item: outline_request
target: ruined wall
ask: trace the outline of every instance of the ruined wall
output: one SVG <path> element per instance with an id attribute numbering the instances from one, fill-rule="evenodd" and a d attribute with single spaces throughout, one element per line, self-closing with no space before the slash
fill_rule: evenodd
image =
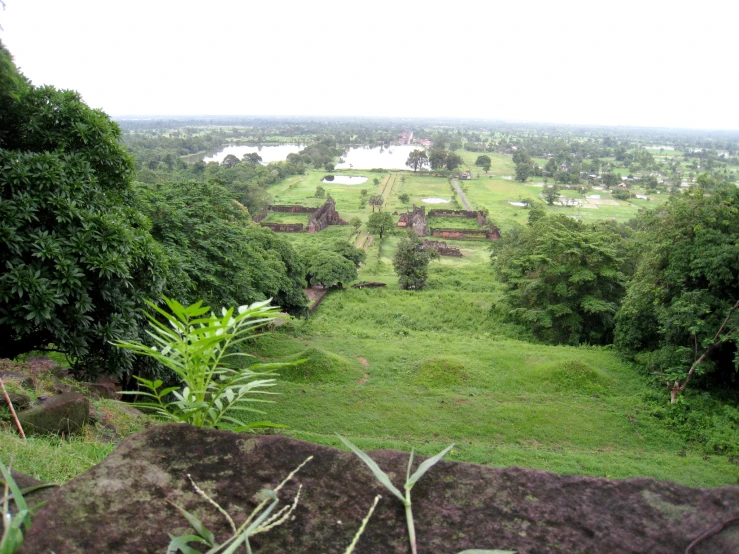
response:
<path id="1" fill-rule="evenodd" d="M 265 219 L 269 214 L 268 208 L 266 206 L 260 213 L 252 218 L 255 223 L 258 223 Z"/>
<path id="2" fill-rule="evenodd" d="M 307 228 L 308 232 L 314 233 L 324 229 L 330 225 L 346 225 L 347 223 L 342 220 L 335 208 L 335 201 L 329 197 L 321 208 L 315 211 L 309 219 Z"/>
<path id="3" fill-rule="evenodd" d="M 497 228 L 495 232 L 489 229 L 481 229 L 477 230 L 467 229 L 439 228 L 432 228 L 430 231 L 431 236 L 435 237 L 466 240 L 464 239 L 477 239 L 496 240 L 500 238 Z"/>
<path id="4" fill-rule="evenodd" d="M 268 228 L 276 232 L 302 232 L 305 226 L 301 223 L 297 224 L 288 224 L 266 223 L 261 223 L 261 226 Z"/>
<path id="5" fill-rule="evenodd" d="M 308 207 L 297 205 L 273 205 L 268 207 L 269 211 L 275 212 L 292 213 L 312 213 L 316 211 L 316 208 Z"/>
<path id="6" fill-rule="evenodd" d="M 423 244 L 424 248 L 432 248 L 436 250 L 441 256 L 462 257 L 462 254 L 458 248 L 454 247 L 449 247 L 445 242 L 437 241 L 424 240 Z"/>
<path id="7" fill-rule="evenodd" d="M 407 212 L 401 215 L 399 220 L 397 226 L 411 229 L 419 236 L 428 236 L 428 225 L 425 212 L 425 206 L 418 207 L 414 205 L 412 212 Z"/>
<path id="8" fill-rule="evenodd" d="M 437 209 L 429 210 L 428 217 L 450 217 L 473 218 L 478 218 L 479 222 L 480 212 L 463 210 L 455 210 Z"/>

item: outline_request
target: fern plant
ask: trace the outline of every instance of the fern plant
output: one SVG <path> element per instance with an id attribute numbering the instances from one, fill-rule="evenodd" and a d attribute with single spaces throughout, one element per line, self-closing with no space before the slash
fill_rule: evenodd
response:
<path id="1" fill-rule="evenodd" d="M 117 341 L 115 345 L 154 359 L 174 372 L 181 382 L 181 386 L 163 387 L 163 380 L 151 380 L 135 376 L 145 391 L 122 393 L 142 395 L 147 399 L 134 405 L 150 410 L 163 419 L 175 422 L 184 422 L 201 427 L 224 428 L 239 431 L 268 427 L 282 427 L 268 421 L 246 422 L 243 413 L 265 414 L 254 405 L 272 402 L 264 397 L 275 393 L 265 390 L 276 385 L 274 370 L 289 364 L 273 363 L 255 363 L 244 369 L 229 368 L 229 362 L 236 357 L 251 357 L 247 353 L 233 351 L 235 347 L 259 335 L 259 331 L 280 316 L 278 308 L 269 305 L 270 300 L 236 308 L 224 309 L 218 317 L 200 302 L 187 306 L 165 297 L 168 312 L 152 303 L 146 302 L 165 322 L 147 312 L 151 328 L 147 331 L 156 345 L 149 346 L 140 342 Z"/>

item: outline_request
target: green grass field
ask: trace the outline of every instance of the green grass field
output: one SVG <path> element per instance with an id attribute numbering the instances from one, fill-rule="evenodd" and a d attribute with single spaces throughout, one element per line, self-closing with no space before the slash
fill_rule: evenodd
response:
<path id="1" fill-rule="evenodd" d="M 487 267 L 468 259 L 434 262 L 428 288 L 421 292 L 400 291 L 393 282 L 385 289 L 348 290 L 331 293 L 310 320 L 294 322 L 290 330 L 259 340 L 254 349 L 264 358 L 288 361 L 304 359 L 304 364 L 282 371 L 281 396 L 270 410 L 272 420 L 289 425 L 289 436 L 338 447 L 337 432 L 365 449 L 392 448 L 431 454 L 454 442 L 456 446 L 448 458 L 495 466 L 518 465 L 554 471 L 617 478 L 642 476 L 667 479 L 694 486 L 712 486 L 737 482 L 739 468 L 722 457 L 709 457 L 685 444 L 678 433 L 662 424 L 654 400 L 655 392 L 635 369 L 621 362 L 613 351 L 601 348 L 548 346 L 526 342 L 527 334 L 500 321 L 489 311 L 501 294 Z"/>
<path id="2" fill-rule="evenodd" d="M 454 442 L 449 458 L 495 466 L 518 465 L 554 471 L 620 478 L 643 476 L 667 479 L 690 485 L 711 486 L 738 482 L 739 469 L 724 457 L 710 456 L 690 445 L 660 419 L 661 404 L 666 402 L 635 368 L 621 361 L 614 351 L 604 348 L 549 346 L 531 343 L 527 331 L 500 320 L 491 309 L 503 294 L 489 267 L 489 242 L 445 241 L 463 251 L 463 258 L 442 258 L 432 263 L 428 287 L 419 293 L 399 290 L 391 261 L 400 237 L 392 234 L 368 249 L 368 258 L 359 271 L 359 279 L 388 283 L 386 289 L 345 290 L 331 293 L 308 321 L 296 321 L 275 336 L 258 340 L 254 350 L 266 359 L 289 360 L 307 359 L 305 363 L 283 372 L 280 397 L 270 411 L 271 420 L 289 425 L 289 436 L 338 447 L 337 432 L 348 437 L 362 448 L 393 448 L 431 454 Z M 368 219 L 372 207 L 360 208 L 361 189 L 385 196 L 385 210 L 405 211 L 413 205 L 449 209 L 461 208 L 447 179 L 408 172 L 340 171 L 335 173 L 368 177 L 368 181 L 359 187 L 319 182 L 326 173 L 316 171 L 280 182 L 269 189 L 276 202 L 316 206 L 315 187 L 321 184 L 332 196 L 343 219 Z M 504 233 L 514 225 L 527 223 L 528 209 L 510 203 L 539 198 L 543 183 L 539 177 L 522 184 L 513 180 L 514 169 L 510 157 L 494 154 L 490 173 L 477 176 L 476 153 L 460 152 L 475 178 L 460 183 L 474 209 L 485 208 Z M 589 207 L 546 206 L 547 213 L 564 213 L 588 222 L 608 218 L 627 222 L 640 208 L 657 206 L 667 195 L 650 195 L 654 200 L 613 201 L 608 191 L 562 191 L 563 195 L 592 205 L 587 195 L 597 194 L 609 202 Z M 319 246 L 337 239 L 355 240 L 367 230 L 332 226 L 317 234 L 284 234 L 295 246 Z M 432 217 L 430 227 L 477 228 L 476 220 Z M 449 199 L 447 204 L 424 204 L 423 198 Z M 407 205 L 398 200 L 401 193 L 410 196 Z"/>

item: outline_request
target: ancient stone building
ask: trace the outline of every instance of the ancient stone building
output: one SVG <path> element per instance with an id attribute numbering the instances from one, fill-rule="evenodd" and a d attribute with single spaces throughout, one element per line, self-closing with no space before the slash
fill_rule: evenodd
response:
<path id="1" fill-rule="evenodd" d="M 330 196 L 323 205 L 310 216 L 308 223 L 307 231 L 313 233 L 317 232 L 324 229 L 330 225 L 346 225 L 347 223 L 342 220 L 335 208 L 335 202 Z"/>
<path id="2" fill-rule="evenodd" d="M 401 215 L 397 225 L 399 227 L 413 230 L 418 236 L 428 236 L 428 225 L 425 212 L 425 206 L 417 207 L 414 204 L 412 212 L 407 212 Z"/>

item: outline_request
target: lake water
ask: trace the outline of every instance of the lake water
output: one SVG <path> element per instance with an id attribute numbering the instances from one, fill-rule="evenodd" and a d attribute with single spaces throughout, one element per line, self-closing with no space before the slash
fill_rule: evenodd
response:
<path id="1" fill-rule="evenodd" d="M 523 207 L 527 206 L 527 204 L 523 202 L 513 201 L 511 201 L 507 202 L 511 205 L 519 207 Z"/>
<path id="2" fill-rule="evenodd" d="M 221 163 L 227 155 L 232 154 L 241 160 L 245 154 L 256 152 L 261 156 L 263 165 L 273 162 L 285 161 L 289 153 L 297 153 L 305 147 L 305 145 L 295 144 L 271 144 L 267 145 L 229 145 L 217 151 L 194 155 L 183 158 L 186 162 L 192 163 L 201 160 L 206 163 L 211 162 L 216 162 Z"/>
<path id="3" fill-rule="evenodd" d="M 372 148 L 366 147 L 350 148 L 347 154 L 342 157 L 344 161 L 336 165 L 336 169 L 371 169 L 375 168 L 392 169 L 410 169 L 405 165 L 410 153 L 415 149 L 423 150 L 423 147 L 416 145 L 398 145 L 387 148 L 376 147 Z"/>
<path id="4" fill-rule="evenodd" d="M 422 201 L 426 203 L 433 204 L 439 204 L 450 203 L 450 200 L 445 199 L 441 198 L 423 198 Z"/>
<path id="5" fill-rule="evenodd" d="M 335 175 L 333 180 L 328 180 L 324 179 L 320 182 L 330 184 L 357 185 L 362 184 L 369 180 L 367 177 L 357 176 Z"/>

